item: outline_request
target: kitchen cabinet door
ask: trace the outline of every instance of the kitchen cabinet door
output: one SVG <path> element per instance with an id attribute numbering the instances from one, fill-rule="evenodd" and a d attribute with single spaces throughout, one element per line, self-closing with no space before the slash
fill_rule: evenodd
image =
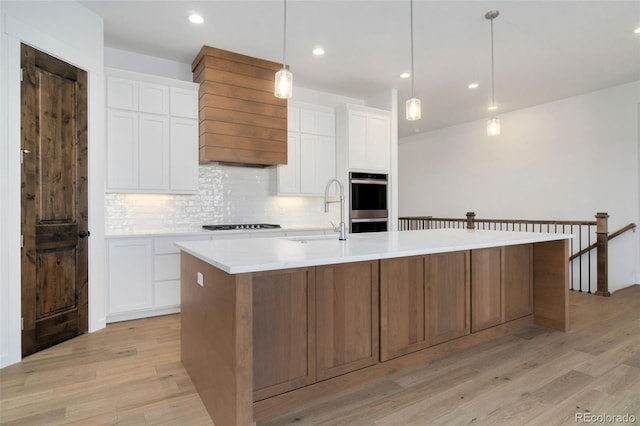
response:
<path id="1" fill-rule="evenodd" d="M 354 111 L 350 111 L 348 117 L 348 141 L 349 167 L 353 169 L 368 169 L 367 158 L 367 125 L 368 117 L 366 113 Z"/>
<path id="2" fill-rule="evenodd" d="M 335 138 L 322 136 L 302 134 L 300 140 L 300 192 L 304 195 L 323 195 L 326 185 L 330 179 L 335 178 Z M 334 195 L 335 191 L 332 187 L 331 193 Z"/>
<path id="3" fill-rule="evenodd" d="M 300 193 L 305 194 L 311 194 L 320 192 L 318 188 L 317 177 L 318 163 L 317 165 L 318 143 L 318 135 L 300 134 L 300 152 L 299 156 L 300 172 Z"/>
<path id="4" fill-rule="evenodd" d="M 108 76 L 107 81 L 107 107 L 121 109 L 138 112 L 138 101 L 139 89 L 137 81 L 113 76 Z"/>
<path id="5" fill-rule="evenodd" d="M 389 117 L 375 114 L 370 114 L 367 118 L 366 149 L 366 162 L 369 169 L 375 170 L 388 171 L 390 163 L 390 122 Z"/>
<path id="6" fill-rule="evenodd" d="M 193 193 L 197 191 L 198 164 L 198 128 L 191 125 L 198 122 L 198 94 L 197 85 L 181 81 L 120 70 L 107 69 L 107 168 L 108 172 L 107 191 L 114 192 L 177 193 Z"/>
<path id="7" fill-rule="evenodd" d="M 295 268 L 297 269 L 257 273 L 253 274 L 253 367 L 254 401 L 259 400 L 307 385 L 314 382 L 316 378 L 315 347 L 315 277 L 313 268 Z"/>
<path id="8" fill-rule="evenodd" d="M 348 159 L 348 168 L 358 170 L 388 172 L 390 167 L 391 141 L 389 112 L 381 110 L 355 105 L 347 105 L 344 110 L 338 113 L 346 115 L 346 130 L 340 130 L 338 137 L 339 143 L 347 145 Z"/>
<path id="9" fill-rule="evenodd" d="M 109 316 L 120 313 L 147 309 L 152 307 L 152 239 L 148 238 L 109 239 L 108 246 L 107 261 L 108 303 L 107 322 L 111 322 Z"/>
<path id="10" fill-rule="evenodd" d="M 289 105 L 288 165 L 278 166 L 278 193 L 284 195 L 302 195 L 319 196 L 324 195 L 325 186 L 330 179 L 335 177 L 336 162 L 335 153 L 335 115 L 332 108 L 293 102 Z"/>
<path id="11" fill-rule="evenodd" d="M 141 114 L 139 116 L 139 146 L 138 151 L 139 159 L 138 163 L 139 177 L 139 189 L 146 190 L 161 190 L 166 189 L 168 185 L 170 156 L 169 137 L 169 122 L 166 116 L 151 114 Z"/>
<path id="12" fill-rule="evenodd" d="M 378 363 L 378 348 L 378 261 L 373 261 L 351 263 L 316 267 L 316 344 L 317 380 L 323 380 Z"/>
<path id="13" fill-rule="evenodd" d="M 470 264 L 468 251 L 455 252 L 427 255 L 427 283 L 429 294 L 429 325 L 430 341 L 432 345 L 440 343 L 469 334 L 470 330 Z"/>
<path id="14" fill-rule="evenodd" d="M 141 81 L 139 84 L 139 112 L 165 115 L 169 114 L 169 87 L 165 85 Z"/>
<path id="15" fill-rule="evenodd" d="M 280 194 L 289 195 L 300 194 L 300 134 L 296 132 L 288 132 L 288 140 L 287 155 L 288 161 L 286 165 L 281 165 L 277 166 L 278 193 Z"/>
<path id="16" fill-rule="evenodd" d="M 174 117 L 198 119 L 198 90 L 170 87 L 170 115 Z"/>
<path id="17" fill-rule="evenodd" d="M 199 128 L 197 119 L 177 118 L 172 117 L 170 123 L 171 130 L 170 133 L 170 190 L 178 192 L 196 192 L 198 189 L 198 146 L 192 142 L 198 139 L 198 134 Z"/>
<path id="18" fill-rule="evenodd" d="M 139 143 L 138 114 L 133 112 L 116 110 L 109 110 L 107 116 L 107 187 L 116 189 L 137 188 L 139 184 L 138 166 L 139 162 L 139 153 L 138 149 Z"/>
<path id="19" fill-rule="evenodd" d="M 503 257 L 502 261 L 503 265 L 504 297 L 504 321 L 509 321 L 529 315 L 533 314 L 533 252 L 531 244 L 523 244 L 503 247 Z"/>
<path id="20" fill-rule="evenodd" d="M 287 119 L 288 131 L 293 132 L 300 132 L 300 108 L 298 107 L 289 105 L 287 111 Z"/>
<path id="21" fill-rule="evenodd" d="M 428 302 L 425 281 L 425 256 L 385 259 L 380 261 L 380 361 L 385 361 L 429 346 L 429 330 L 427 326 L 428 312 Z"/>
<path id="22" fill-rule="evenodd" d="M 502 295 L 501 262 L 502 251 L 500 247 L 473 250 L 471 252 L 471 331 L 476 332 L 502 323 L 502 308 L 503 304 Z"/>
<path id="23" fill-rule="evenodd" d="M 315 180 L 315 188 L 313 192 L 315 194 L 323 195 L 327 184 L 329 180 L 336 177 L 335 144 L 335 137 L 319 136 L 317 141 L 315 159 L 316 157 Z M 332 185 L 330 192 L 331 196 L 336 194 L 336 185 Z"/>

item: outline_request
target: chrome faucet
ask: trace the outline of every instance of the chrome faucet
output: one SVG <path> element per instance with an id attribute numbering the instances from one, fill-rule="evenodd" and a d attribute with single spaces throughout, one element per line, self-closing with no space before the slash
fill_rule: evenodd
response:
<path id="1" fill-rule="evenodd" d="M 335 232 L 339 232 L 339 240 L 346 240 L 346 225 L 344 219 L 344 188 L 342 183 L 336 178 L 331 178 L 326 186 L 324 196 L 324 207 L 325 213 L 329 213 L 329 204 L 340 202 L 340 223 L 337 228 L 331 221 Z M 334 181 L 338 184 L 340 193 L 339 200 L 329 201 L 328 196 L 329 188 Z"/>

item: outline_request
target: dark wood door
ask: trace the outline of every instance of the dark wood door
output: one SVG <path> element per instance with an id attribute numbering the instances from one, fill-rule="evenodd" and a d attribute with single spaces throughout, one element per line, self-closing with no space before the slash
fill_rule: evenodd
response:
<path id="1" fill-rule="evenodd" d="M 501 273 L 501 259 L 502 247 L 487 248 L 474 250 L 471 251 L 471 331 L 476 332 L 499 324 L 503 322 L 503 301 Z"/>
<path id="2" fill-rule="evenodd" d="M 429 345 L 429 332 L 427 324 L 429 302 L 427 296 L 425 278 L 425 256 L 411 257 L 384 259 L 380 261 L 380 359 L 384 361 L 422 349 Z"/>
<path id="3" fill-rule="evenodd" d="M 297 269 L 262 272 L 253 274 L 253 367 L 254 401 L 259 400 L 310 384 L 315 381 L 315 270 L 311 268 L 297 268 Z"/>
<path id="4" fill-rule="evenodd" d="M 26 45 L 21 46 L 21 65 L 24 73 L 21 88 L 21 141 L 23 162 L 21 175 L 22 225 L 23 246 L 22 251 L 22 315 L 23 319 L 22 352 L 24 356 L 53 345 L 88 331 L 87 201 L 87 73 Z"/>
<path id="5" fill-rule="evenodd" d="M 504 321 L 509 321 L 529 315 L 533 314 L 533 252 L 531 243 L 521 245 L 509 246 L 503 247 L 503 254 L 504 304 Z"/>
<path id="6" fill-rule="evenodd" d="M 379 327 L 378 314 L 379 299 L 378 292 L 378 261 L 373 261 L 359 262 L 316 267 L 316 331 L 317 367 L 316 372 L 318 380 L 323 380 L 378 363 L 378 331 Z"/>
<path id="7" fill-rule="evenodd" d="M 429 323 L 430 343 L 433 345 L 460 337 L 470 333 L 470 260 L 468 251 L 455 252 L 427 255 L 427 279 L 429 295 Z"/>

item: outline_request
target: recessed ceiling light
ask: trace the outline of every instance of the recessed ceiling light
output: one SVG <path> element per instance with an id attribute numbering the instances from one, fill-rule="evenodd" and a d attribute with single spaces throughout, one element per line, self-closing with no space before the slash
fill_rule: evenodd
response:
<path id="1" fill-rule="evenodd" d="M 400 74 L 400 78 L 405 79 L 409 78 L 411 75 L 411 74 L 407 72 L 404 72 Z"/>
<path id="2" fill-rule="evenodd" d="M 640 34 L 640 27 L 639 27 L 634 30 L 634 34 Z"/>
<path id="3" fill-rule="evenodd" d="M 325 54 L 325 50 L 321 47 L 317 47 L 312 50 L 313 55 L 320 56 Z"/>
<path id="4" fill-rule="evenodd" d="M 196 13 L 191 13 L 188 18 L 191 23 L 197 24 L 201 24 L 204 22 L 204 18 L 200 15 Z"/>
<path id="5" fill-rule="evenodd" d="M 472 83 L 468 85 L 469 90 L 470 89 L 474 89 L 479 87 L 479 84 L 477 83 Z"/>

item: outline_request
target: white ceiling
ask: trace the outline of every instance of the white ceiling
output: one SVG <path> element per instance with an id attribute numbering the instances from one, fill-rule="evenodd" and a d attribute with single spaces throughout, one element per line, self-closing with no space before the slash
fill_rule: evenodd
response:
<path id="1" fill-rule="evenodd" d="M 399 137 L 486 117 L 490 94 L 490 23 L 483 17 L 488 10 L 498 9 L 501 15 L 494 22 L 495 54 L 495 91 L 501 113 L 564 98 L 640 79 L 640 35 L 632 33 L 640 24 L 640 1 L 440 1 L 414 0 L 415 93 L 423 102 L 422 120 L 408 123 L 404 118 L 404 102 L 410 95 L 410 80 L 400 80 L 399 74 L 410 69 L 409 0 L 288 0 L 287 59 L 294 74 L 295 85 L 362 99 L 392 88 L 399 89 Z M 104 18 L 106 46 L 189 63 L 204 44 L 278 62 L 282 62 L 283 0 L 135 1 L 106 1 L 84 0 L 82 4 Z M 199 11 L 206 23 L 198 26 L 187 22 L 189 11 Z M 310 52 L 318 44 L 326 49 L 324 57 L 315 57 Z M 473 90 L 466 88 L 470 82 L 479 82 L 480 88 Z"/>

